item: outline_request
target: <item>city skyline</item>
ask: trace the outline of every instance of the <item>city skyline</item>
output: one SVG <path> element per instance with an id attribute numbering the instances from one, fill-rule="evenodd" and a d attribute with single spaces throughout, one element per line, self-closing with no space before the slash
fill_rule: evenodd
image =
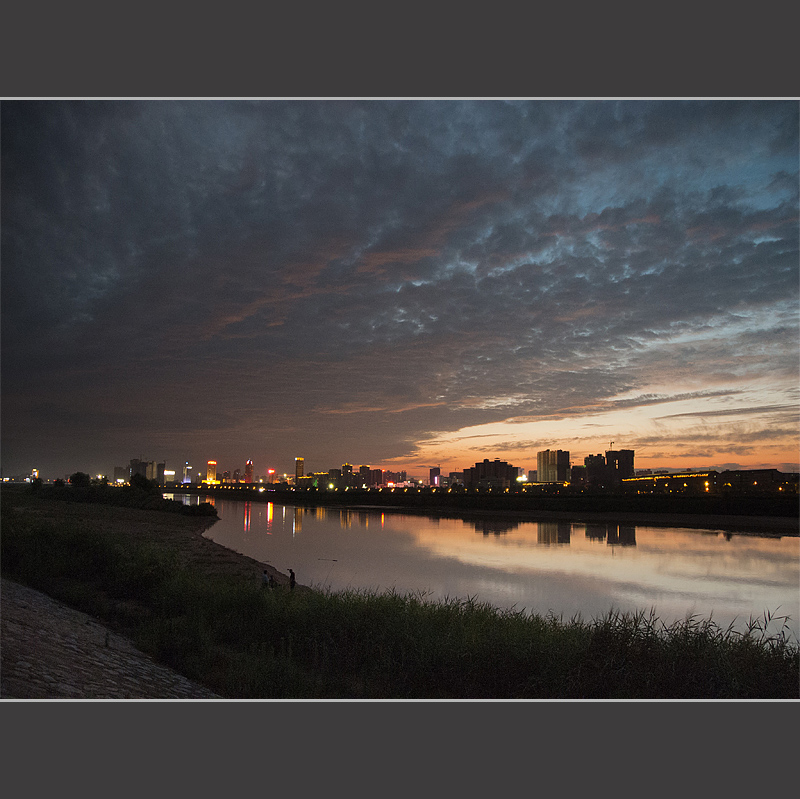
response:
<path id="1" fill-rule="evenodd" d="M 308 471 L 347 461 L 424 477 L 432 466 L 454 472 L 489 457 L 535 469 L 537 451 L 567 449 L 574 463 L 611 448 L 635 450 L 637 468 L 799 470 L 798 233 L 798 103 L 793 100 L 482 100 L 2 101 L 2 466 L 4 474 L 108 473 L 138 452 L 166 462 L 179 474 L 187 460 L 200 473 L 211 455 L 224 467 L 293 474 L 299 452 Z"/>
<path id="2" fill-rule="evenodd" d="M 420 484 L 438 484 L 428 481 L 435 475 L 450 479 L 483 468 L 508 467 L 527 482 L 553 483 L 571 482 L 576 466 L 586 470 L 578 481 L 593 480 L 598 468 L 604 473 L 607 463 L 612 472 L 622 470 L 624 476 L 713 472 L 783 471 L 772 467 L 726 468 L 701 466 L 679 468 L 667 465 L 641 467 L 635 464 L 635 450 L 614 448 L 576 458 L 567 450 L 546 450 L 535 453 L 533 467 L 522 461 L 512 464 L 497 458 L 485 458 L 472 464 L 447 467 L 440 465 L 425 467 L 416 473 L 380 465 L 343 462 L 339 465 L 314 467 L 305 472 L 305 457 L 296 457 L 293 462 L 294 472 L 272 468 L 272 462 L 260 469 L 256 469 L 252 458 L 246 458 L 244 470 L 210 459 L 198 468 L 186 461 L 179 468 L 167 469 L 171 464 L 164 460 L 151 460 L 141 457 L 130 459 L 128 467 L 117 465 L 110 469 L 85 473 L 93 480 L 105 479 L 115 483 L 128 482 L 130 475 L 138 473 L 160 483 L 283 483 L 296 484 L 303 479 L 316 478 L 320 475 L 367 474 L 371 480 L 380 472 L 389 481 L 407 481 Z M 46 481 L 68 480 L 74 472 L 57 475 L 43 475 L 37 467 L 26 472 L 3 476 L 7 480 L 32 480 L 38 477 Z M 798 474 L 798 470 L 791 470 L 789 474 Z"/>

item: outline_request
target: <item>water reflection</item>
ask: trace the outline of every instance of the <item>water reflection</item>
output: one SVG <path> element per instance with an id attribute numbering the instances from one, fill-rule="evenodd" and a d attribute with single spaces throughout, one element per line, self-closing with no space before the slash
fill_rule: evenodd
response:
<path id="1" fill-rule="evenodd" d="M 503 535 L 515 529 L 518 525 L 518 523 L 485 519 L 480 519 L 482 520 L 469 522 L 475 527 L 476 532 L 482 533 L 485 536 L 494 535 L 496 536 Z"/>
<path id="2" fill-rule="evenodd" d="M 221 518 L 205 534 L 213 540 L 285 572 L 292 566 L 302 583 L 339 590 L 350 588 L 418 592 L 434 598 L 470 596 L 497 606 L 591 618 L 611 610 L 654 610 L 665 623 L 694 613 L 743 630 L 750 616 L 760 618 L 765 610 L 792 617 L 790 628 L 796 638 L 800 613 L 800 538 L 759 537 L 720 530 L 558 520 L 521 521 L 486 517 L 468 520 L 389 513 L 370 509 L 306 508 L 225 499 L 215 503 Z"/>

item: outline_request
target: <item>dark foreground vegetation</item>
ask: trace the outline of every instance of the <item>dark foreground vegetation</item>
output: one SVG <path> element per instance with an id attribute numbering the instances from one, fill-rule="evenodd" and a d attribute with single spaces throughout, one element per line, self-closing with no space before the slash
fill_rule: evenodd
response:
<path id="1" fill-rule="evenodd" d="M 104 483 L 92 482 L 87 474 L 78 472 L 72 475 L 69 482 L 59 481 L 51 485 L 44 485 L 40 479 L 27 486 L 11 486 L 4 490 L 22 490 L 39 498 L 72 502 L 84 502 L 142 509 L 162 511 L 194 516 L 219 516 L 212 503 L 204 502 L 193 505 L 187 505 L 175 500 L 165 499 L 157 482 L 149 480 L 141 475 L 134 475 L 128 484 L 118 487 Z"/>
<path id="2" fill-rule="evenodd" d="M 692 619 L 666 627 L 651 615 L 611 613 L 595 621 L 569 620 L 504 611 L 468 599 L 432 602 L 421 596 L 263 588 L 259 583 L 209 575 L 200 568 L 183 565 L 179 553 L 162 545 L 136 543 L 122 533 L 97 531 L 76 522 L 53 522 L 3 503 L 0 563 L 3 577 L 23 582 L 102 620 L 107 625 L 130 637 L 140 649 L 225 698 L 418 698 L 443 699 L 612 698 L 800 698 L 799 649 L 785 634 L 766 636 L 767 619 L 752 622 L 746 635 L 722 629 L 709 620 Z"/>

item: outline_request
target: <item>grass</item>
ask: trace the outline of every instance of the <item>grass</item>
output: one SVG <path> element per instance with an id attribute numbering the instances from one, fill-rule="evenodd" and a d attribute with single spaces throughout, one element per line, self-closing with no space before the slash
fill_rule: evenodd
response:
<path id="1" fill-rule="evenodd" d="M 473 598 L 430 601 L 423 595 L 348 591 L 265 589 L 258 583 L 208 575 L 182 563 L 179 553 L 159 545 L 135 544 L 121 534 L 92 529 L 74 522 L 53 522 L 4 507 L 0 540 L 2 576 L 24 582 L 100 619 L 132 639 L 140 649 L 225 698 L 408 699 L 698 698 L 749 699 L 800 698 L 799 654 L 785 624 L 779 634 L 768 634 L 776 619 L 753 619 L 744 634 L 695 617 L 666 626 L 652 614 L 610 612 L 601 618 L 585 621 L 496 609 Z"/>

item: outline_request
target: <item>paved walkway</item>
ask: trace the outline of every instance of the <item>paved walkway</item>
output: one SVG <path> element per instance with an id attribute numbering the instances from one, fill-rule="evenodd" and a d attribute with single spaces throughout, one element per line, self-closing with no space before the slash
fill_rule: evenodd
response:
<path id="1" fill-rule="evenodd" d="M 0 611 L 0 699 L 220 699 L 214 693 L 159 664 L 133 646 L 129 640 L 111 631 L 88 615 L 70 608 L 40 592 L 4 578 L 1 582 Z"/>

